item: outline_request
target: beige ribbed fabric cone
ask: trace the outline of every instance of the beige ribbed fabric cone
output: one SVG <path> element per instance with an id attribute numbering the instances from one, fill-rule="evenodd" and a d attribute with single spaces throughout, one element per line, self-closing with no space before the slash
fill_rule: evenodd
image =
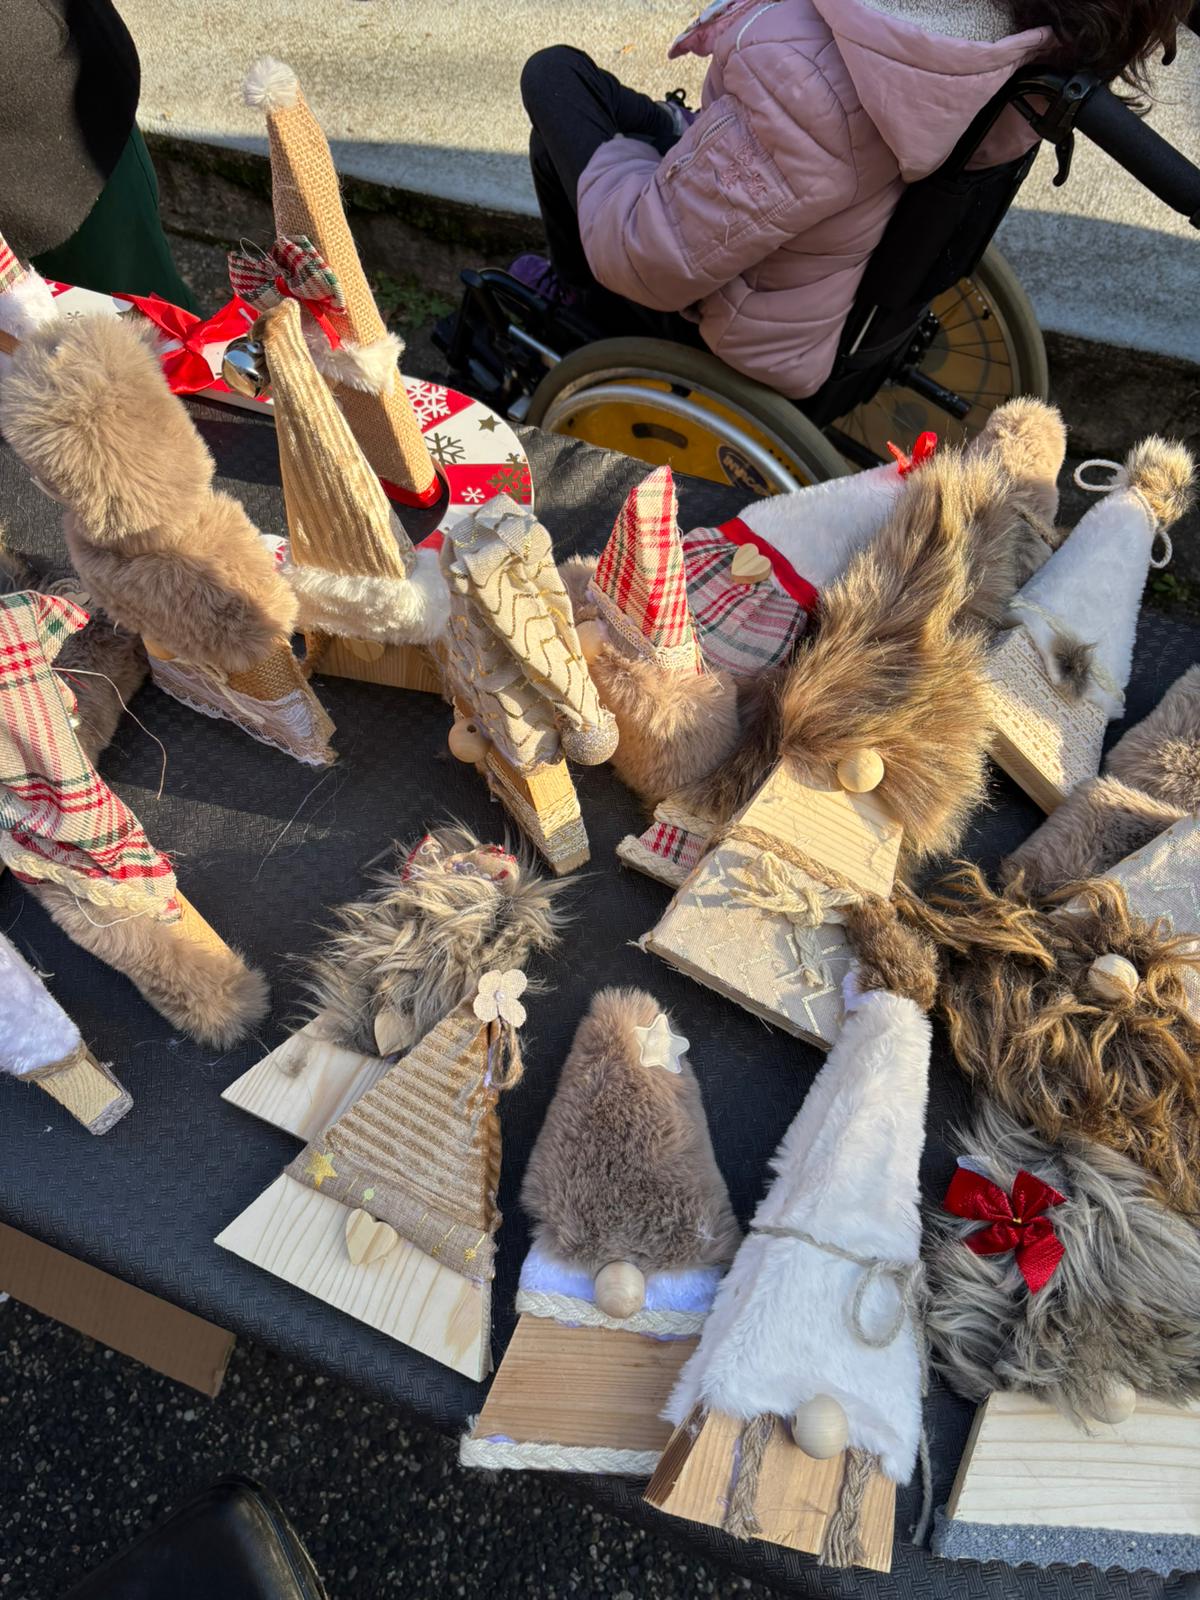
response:
<path id="1" fill-rule="evenodd" d="M 443 1020 L 286 1169 L 289 1176 L 353 1208 L 362 1207 L 435 1260 L 469 1278 L 482 1281 L 493 1276 L 494 1233 L 501 1219 L 495 1202 L 500 1168 L 500 1131 L 496 1108 L 497 1089 L 487 1082 L 489 1028 L 466 1003 Z"/>
<path id="2" fill-rule="evenodd" d="M 401 529 L 393 529 L 387 498 L 358 445 L 345 418 L 315 366 L 302 332 L 300 304 L 289 298 L 265 313 L 256 331 L 263 341 L 271 384 L 292 558 L 297 565 L 318 567 L 336 573 L 404 580 L 414 560 L 411 544 Z"/>
<path id="3" fill-rule="evenodd" d="M 294 72 L 283 63 L 264 57 L 252 65 L 244 86 L 245 101 L 266 113 L 269 136 L 275 222 L 278 235 L 304 235 L 314 243 L 338 277 L 345 299 L 345 313 L 333 312 L 329 318 L 343 344 L 321 365 L 373 470 L 385 480 L 417 496 L 429 496 L 435 484 L 434 469 L 395 362 L 400 350 L 385 329 L 363 271 L 343 208 L 338 179 L 325 135 L 304 99 Z"/>

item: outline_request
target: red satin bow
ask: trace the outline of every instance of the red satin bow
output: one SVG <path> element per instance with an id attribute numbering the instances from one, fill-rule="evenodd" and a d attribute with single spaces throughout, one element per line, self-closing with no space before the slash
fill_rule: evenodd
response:
<path id="1" fill-rule="evenodd" d="M 171 391 L 176 394 L 195 393 L 213 387 L 214 374 L 203 352 L 206 346 L 226 343 L 245 334 L 259 315 L 253 306 L 236 296 L 212 317 L 204 320 L 156 295 L 146 296 L 120 295 L 120 299 L 129 301 L 170 339 L 179 341 L 179 347 L 160 354 L 160 361 Z"/>
<path id="2" fill-rule="evenodd" d="M 976 1255 L 996 1255 L 1015 1250 L 1017 1264 L 1031 1293 L 1038 1293 L 1051 1279 L 1065 1251 L 1044 1211 L 1063 1203 L 1066 1197 L 1027 1171 L 1017 1171 L 1010 1197 L 994 1183 L 968 1167 L 958 1167 L 942 1204 L 952 1215 L 989 1224 L 966 1235 L 964 1242 Z"/>
<path id="3" fill-rule="evenodd" d="M 935 452 L 939 442 L 938 435 L 934 432 L 926 432 L 919 435 L 910 458 L 899 446 L 889 441 L 888 448 L 898 464 L 901 477 L 905 477 L 931 457 Z"/>

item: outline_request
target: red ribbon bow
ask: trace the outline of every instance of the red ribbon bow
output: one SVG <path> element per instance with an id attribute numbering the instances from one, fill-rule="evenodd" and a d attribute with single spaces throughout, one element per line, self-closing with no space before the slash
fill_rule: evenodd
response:
<path id="1" fill-rule="evenodd" d="M 981 1257 L 1016 1251 L 1016 1261 L 1030 1292 L 1036 1294 L 1050 1281 L 1065 1251 L 1045 1211 L 1064 1202 L 1065 1196 L 1027 1171 L 1017 1171 L 1010 1197 L 994 1183 L 968 1167 L 958 1167 L 943 1201 L 944 1209 L 959 1217 L 988 1224 L 966 1235 L 963 1243 Z"/>
<path id="2" fill-rule="evenodd" d="M 117 298 L 130 302 L 171 340 L 178 341 L 178 347 L 160 352 L 160 361 L 171 391 L 176 394 L 196 393 L 214 386 L 214 374 L 204 354 L 205 346 L 225 344 L 245 334 L 259 315 L 253 306 L 236 296 L 212 317 L 204 320 L 156 295 L 143 297 L 123 294 Z"/>
<path id="3" fill-rule="evenodd" d="M 936 451 L 939 441 L 938 435 L 934 432 L 924 432 L 918 437 L 910 457 L 897 445 L 889 441 L 888 448 L 898 464 L 901 477 L 905 477 L 931 457 Z"/>
<path id="4" fill-rule="evenodd" d="M 233 291 L 260 309 L 266 309 L 286 298 L 296 299 L 319 325 L 333 349 L 338 349 L 341 340 L 330 319 L 330 313 L 345 314 L 345 296 L 337 276 L 311 240 L 302 235 L 280 235 L 266 252 L 253 247 L 231 251 L 227 257 L 231 286 Z"/>

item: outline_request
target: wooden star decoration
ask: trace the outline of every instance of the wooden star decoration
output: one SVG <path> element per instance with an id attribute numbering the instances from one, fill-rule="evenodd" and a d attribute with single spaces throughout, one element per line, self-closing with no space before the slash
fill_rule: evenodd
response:
<path id="1" fill-rule="evenodd" d="M 634 1031 L 639 1038 L 641 1063 L 650 1066 L 657 1066 L 676 1074 L 681 1073 L 680 1059 L 689 1048 L 689 1040 L 672 1032 L 666 1015 L 660 1012 L 649 1027 L 635 1026 Z"/>

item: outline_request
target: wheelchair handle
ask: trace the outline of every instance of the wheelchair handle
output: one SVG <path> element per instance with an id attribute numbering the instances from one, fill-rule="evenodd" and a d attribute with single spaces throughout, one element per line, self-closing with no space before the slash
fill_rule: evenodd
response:
<path id="1" fill-rule="evenodd" d="M 1072 125 L 1136 178 L 1138 182 L 1175 211 L 1187 217 L 1193 227 L 1200 228 L 1200 170 L 1102 84 L 1093 84 L 1088 78 L 1077 78 L 1065 85 L 1064 96 L 1082 99 Z"/>

